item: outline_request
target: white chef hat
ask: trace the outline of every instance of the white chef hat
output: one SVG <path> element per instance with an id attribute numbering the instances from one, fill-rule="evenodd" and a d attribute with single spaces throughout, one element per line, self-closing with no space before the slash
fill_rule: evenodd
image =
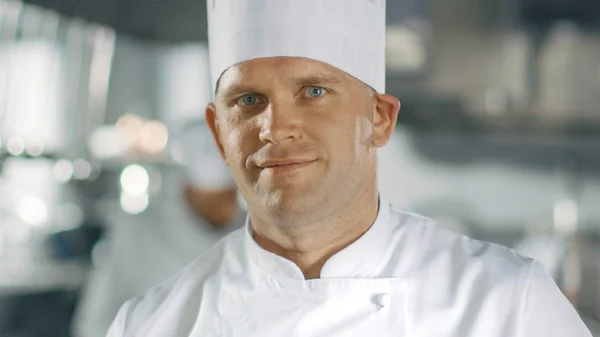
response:
<path id="1" fill-rule="evenodd" d="M 198 188 L 205 190 L 222 190 L 235 189 L 235 182 L 232 177 L 230 170 L 223 162 L 219 151 L 208 126 L 204 120 L 197 119 L 188 121 L 177 129 L 173 139 L 172 148 L 172 152 L 176 159 L 182 163 L 189 183 Z"/>
<path id="2" fill-rule="evenodd" d="M 327 63 L 353 76 L 382 94 L 385 90 L 385 0 L 207 0 L 209 47 L 213 93 L 219 79 L 225 70 L 236 64 L 256 58 L 281 56 L 310 58 Z"/>

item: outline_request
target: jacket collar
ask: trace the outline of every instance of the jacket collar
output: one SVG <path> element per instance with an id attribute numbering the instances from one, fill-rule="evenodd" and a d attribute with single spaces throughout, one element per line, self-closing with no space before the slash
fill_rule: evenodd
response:
<path id="1" fill-rule="evenodd" d="M 321 273 L 321 278 L 344 278 L 369 275 L 368 267 L 374 268 L 374 262 L 385 246 L 385 241 L 390 229 L 389 223 L 390 217 L 390 205 L 380 199 L 378 213 L 375 221 L 366 233 L 353 243 L 330 258 L 323 267 Z M 246 222 L 243 252 L 250 261 L 268 274 L 276 278 L 297 279 L 305 279 L 302 271 L 293 262 L 264 249 L 257 244 L 253 237 L 252 226 L 248 215 Z"/>

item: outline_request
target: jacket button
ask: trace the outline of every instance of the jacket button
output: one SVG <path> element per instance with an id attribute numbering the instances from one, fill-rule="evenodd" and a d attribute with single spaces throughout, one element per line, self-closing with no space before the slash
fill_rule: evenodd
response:
<path id="1" fill-rule="evenodd" d="M 391 303 L 391 295 L 386 293 L 382 294 L 381 293 L 378 297 L 379 310 L 380 310 L 385 307 L 390 305 Z"/>

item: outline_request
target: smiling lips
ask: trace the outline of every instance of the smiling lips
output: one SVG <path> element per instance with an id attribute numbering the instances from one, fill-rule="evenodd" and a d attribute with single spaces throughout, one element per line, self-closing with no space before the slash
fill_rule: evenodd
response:
<path id="1" fill-rule="evenodd" d="M 313 163 L 316 160 L 310 159 L 286 159 L 282 160 L 269 160 L 262 163 L 257 166 L 264 171 L 269 171 L 275 173 L 281 173 L 293 171 L 307 166 Z"/>

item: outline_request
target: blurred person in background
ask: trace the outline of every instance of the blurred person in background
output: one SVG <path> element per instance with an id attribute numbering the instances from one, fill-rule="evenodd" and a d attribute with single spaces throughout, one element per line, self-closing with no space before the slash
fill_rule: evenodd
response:
<path id="1" fill-rule="evenodd" d="M 73 334 L 77 337 L 104 337 L 120 306 L 127 300 L 142 294 L 151 287 L 161 282 L 191 261 L 211 248 L 223 235 L 243 224 L 245 213 L 239 202 L 237 189 L 231 177 L 229 169 L 223 164 L 208 128 L 203 120 L 194 120 L 173 131 L 172 148 L 174 153 L 184 161 L 185 178 L 180 183 L 167 177 L 163 185 L 174 190 L 175 198 L 167 196 L 155 201 L 146 212 L 134 217 L 128 216 L 113 221 L 107 242 L 103 247 L 107 256 L 95 265 L 81 299 L 73 323 Z"/>

